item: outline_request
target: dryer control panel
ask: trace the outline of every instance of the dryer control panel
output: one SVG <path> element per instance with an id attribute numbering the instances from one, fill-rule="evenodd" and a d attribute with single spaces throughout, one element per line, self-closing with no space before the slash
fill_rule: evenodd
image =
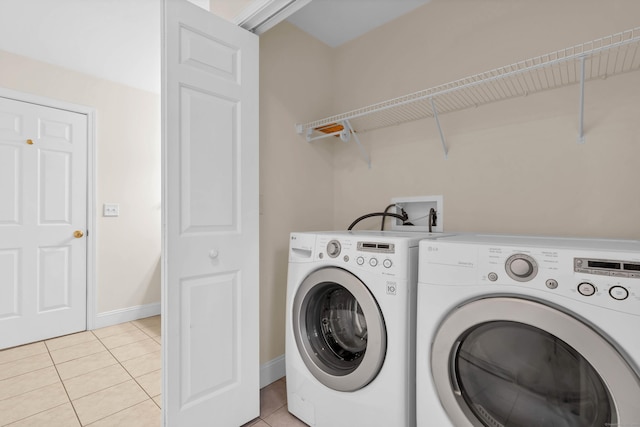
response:
<path id="1" fill-rule="evenodd" d="M 490 242 L 455 242 L 444 239 L 420 243 L 420 283 L 456 287 L 469 286 L 489 292 L 502 293 L 513 293 L 543 298 L 552 298 L 560 304 L 567 298 L 584 303 L 640 316 L 640 242 L 630 250 L 599 249 L 596 244 L 588 248 L 581 240 L 572 247 L 564 241 L 559 242 L 566 247 L 541 246 L 545 239 L 531 239 L 536 245 L 515 244 L 501 245 L 498 238 Z"/>

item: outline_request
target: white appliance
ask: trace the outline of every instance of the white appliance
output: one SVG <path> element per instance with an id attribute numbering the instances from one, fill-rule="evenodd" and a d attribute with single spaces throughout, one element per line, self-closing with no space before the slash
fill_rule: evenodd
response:
<path id="1" fill-rule="evenodd" d="M 514 426 L 569 426 L 592 427 L 638 425 L 640 417 L 640 241 L 626 241 L 471 235 L 462 235 L 436 241 L 422 241 L 420 247 L 417 335 L 417 422 L 419 427 Z"/>
<path id="2" fill-rule="evenodd" d="M 291 413 L 309 425 L 319 427 L 390 427 L 415 426 L 415 321 L 418 245 L 420 239 L 441 237 L 440 233 L 355 231 L 347 232 L 292 233 L 290 242 L 286 317 L 286 373 L 288 408 Z"/>

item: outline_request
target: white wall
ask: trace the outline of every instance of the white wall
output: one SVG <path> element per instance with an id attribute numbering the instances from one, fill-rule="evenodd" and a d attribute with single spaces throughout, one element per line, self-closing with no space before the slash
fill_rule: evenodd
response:
<path id="1" fill-rule="evenodd" d="M 157 94 L 133 88 L 6 52 L 0 50 L 0 86 L 14 90 L 96 108 L 96 125 L 97 189 L 95 209 L 98 213 L 96 234 L 97 314 L 101 314 L 147 304 L 158 304 L 160 300 L 160 181 L 160 98 Z M 103 203 L 120 203 L 120 216 L 116 218 L 101 217 Z"/>

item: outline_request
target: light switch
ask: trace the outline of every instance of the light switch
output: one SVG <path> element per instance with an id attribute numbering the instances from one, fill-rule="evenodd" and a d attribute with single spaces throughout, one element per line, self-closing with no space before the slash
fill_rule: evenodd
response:
<path id="1" fill-rule="evenodd" d="M 106 217 L 118 217 L 119 215 L 119 204 L 109 203 L 105 203 L 103 206 L 103 216 Z"/>

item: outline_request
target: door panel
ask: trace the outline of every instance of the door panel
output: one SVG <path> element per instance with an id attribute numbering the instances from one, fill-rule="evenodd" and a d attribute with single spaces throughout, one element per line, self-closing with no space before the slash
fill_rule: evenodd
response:
<path id="1" fill-rule="evenodd" d="M 238 142 L 234 131 L 237 126 L 236 113 L 236 102 L 188 88 L 181 88 L 181 107 L 185 114 L 183 115 L 181 147 L 183 161 L 182 168 L 182 191 L 185 196 L 182 219 L 184 232 L 204 232 L 237 231 L 238 222 L 236 209 L 237 177 L 238 171 L 236 149 Z M 201 117 L 215 117 L 215 120 L 201 121 Z"/>
<path id="2" fill-rule="evenodd" d="M 190 361 L 186 366 L 186 380 L 183 384 L 183 402 L 184 406 L 206 396 L 214 396 L 225 387 L 238 383 L 238 366 L 237 361 L 240 350 L 238 336 L 238 294 L 237 290 L 238 282 L 236 274 L 224 274 L 189 280 L 182 282 L 183 318 L 182 325 L 202 325 L 198 328 L 184 328 L 182 332 L 185 345 L 183 349 L 183 359 Z M 211 336 L 209 325 L 218 323 L 218 328 L 215 336 Z"/>
<path id="3" fill-rule="evenodd" d="M 208 425 L 236 427 L 259 416 L 258 241 L 258 37 L 183 0 L 164 0 L 163 114 L 164 125 L 163 146 L 163 277 L 164 425 L 184 427 Z"/>
<path id="4" fill-rule="evenodd" d="M 80 230 L 86 234 L 87 220 L 87 135 L 88 123 L 86 115 L 0 97 L 0 224 L 0 349 L 80 331 L 86 329 L 86 238 L 74 238 L 74 230 Z"/>
<path id="5" fill-rule="evenodd" d="M 39 302 L 37 310 L 40 313 L 58 309 L 69 308 L 71 299 L 69 294 L 72 288 L 70 281 L 70 276 L 69 271 L 71 246 L 62 246 L 64 247 L 42 248 L 39 249 L 38 290 Z"/>
<path id="6" fill-rule="evenodd" d="M 0 250 L 0 282 L 2 285 L 0 288 L 0 320 L 17 316 L 18 314 L 18 294 L 19 296 L 18 283 L 19 272 L 18 270 L 20 263 L 20 249 L 9 249 L 7 250 Z"/>
<path id="7" fill-rule="evenodd" d="M 2 184 L 0 187 L 0 199 L 3 203 L 0 203 L 0 227 L 4 225 L 16 225 L 20 222 L 19 217 L 20 198 L 19 179 L 21 172 L 20 152 L 18 147 L 0 144 L 0 181 Z"/>
<path id="8" fill-rule="evenodd" d="M 41 196 L 38 204 L 38 218 L 40 224 L 70 224 L 71 205 L 70 192 L 72 186 L 71 181 L 71 153 L 67 152 L 59 152 L 51 150 L 39 150 L 39 156 L 38 163 L 39 171 L 38 194 Z"/>

